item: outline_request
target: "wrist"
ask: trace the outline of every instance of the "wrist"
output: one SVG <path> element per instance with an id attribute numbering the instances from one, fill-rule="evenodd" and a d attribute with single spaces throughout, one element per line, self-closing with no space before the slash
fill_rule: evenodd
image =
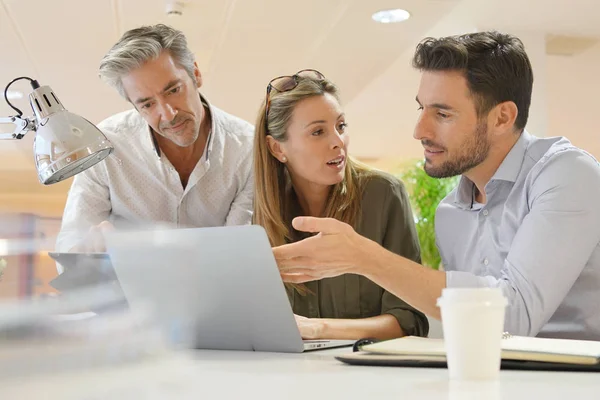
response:
<path id="1" fill-rule="evenodd" d="M 362 238 L 362 240 L 356 247 L 358 253 L 355 257 L 354 270 L 350 273 L 366 276 L 377 274 L 378 272 L 385 263 L 381 261 L 385 254 L 385 249 L 375 242 L 366 238 Z"/>
<path id="2" fill-rule="evenodd" d="M 315 333 L 315 339 L 327 339 L 330 332 L 330 326 L 327 320 L 327 319 L 321 318 L 314 319 L 314 320 L 316 324 Z"/>

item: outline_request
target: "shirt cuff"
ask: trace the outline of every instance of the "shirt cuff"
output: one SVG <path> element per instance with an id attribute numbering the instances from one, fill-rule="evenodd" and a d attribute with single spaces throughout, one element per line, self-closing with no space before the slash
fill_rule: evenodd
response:
<path id="1" fill-rule="evenodd" d="M 407 336 L 419 336 L 426 337 L 429 330 L 429 323 L 427 317 L 423 314 L 416 311 L 407 310 L 398 308 L 385 311 L 385 314 L 390 314 L 396 318 L 403 332 Z"/>

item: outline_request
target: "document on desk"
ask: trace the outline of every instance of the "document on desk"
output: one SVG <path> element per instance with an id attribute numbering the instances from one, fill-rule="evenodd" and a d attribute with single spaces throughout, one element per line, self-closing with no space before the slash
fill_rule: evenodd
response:
<path id="1" fill-rule="evenodd" d="M 575 340 L 538 338 L 514 336 L 502 340 L 502 368 L 521 369 L 581 370 L 589 370 L 600 371 L 600 342 Z M 363 346 L 361 352 L 345 356 L 337 357 L 340 361 L 364 365 L 384 365 L 446 367 L 446 354 L 443 339 L 433 339 L 417 337 L 404 337 Z"/>

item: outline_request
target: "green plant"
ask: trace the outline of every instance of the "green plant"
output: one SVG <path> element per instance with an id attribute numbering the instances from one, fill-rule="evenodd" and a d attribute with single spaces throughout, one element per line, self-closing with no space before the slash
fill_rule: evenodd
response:
<path id="1" fill-rule="evenodd" d="M 436 209 L 441 200 L 455 187 L 458 182 L 459 177 L 446 178 L 442 179 L 432 178 L 425 173 L 423 161 L 418 161 L 401 170 L 399 176 L 406 185 L 415 217 L 415 222 L 421 248 L 421 256 L 423 265 L 429 266 L 434 269 L 438 269 L 441 263 L 441 258 L 437 249 L 435 238 L 435 215 Z"/>

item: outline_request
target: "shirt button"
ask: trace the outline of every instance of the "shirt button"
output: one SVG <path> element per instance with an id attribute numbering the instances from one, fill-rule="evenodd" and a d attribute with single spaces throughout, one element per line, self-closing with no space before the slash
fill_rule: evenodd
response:
<path id="1" fill-rule="evenodd" d="M 487 209 L 484 209 L 483 211 L 483 215 L 486 216 L 488 216 L 489 213 Z"/>
<path id="2" fill-rule="evenodd" d="M 489 264 L 489 260 L 486 258 L 483 260 L 483 264 L 486 266 Z"/>

